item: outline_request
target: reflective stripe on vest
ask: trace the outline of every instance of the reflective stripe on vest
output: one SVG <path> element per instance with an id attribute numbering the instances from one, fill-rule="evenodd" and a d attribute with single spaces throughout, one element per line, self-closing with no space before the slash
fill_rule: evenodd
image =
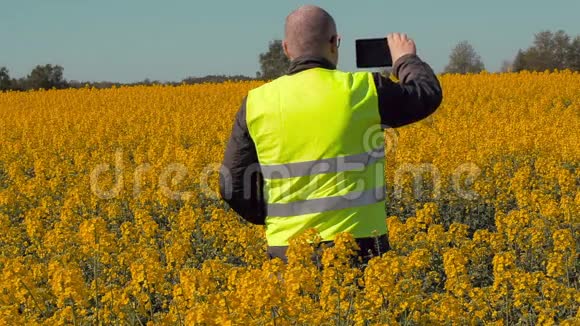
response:
<path id="1" fill-rule="evenodd" d="M 261 165 L 261 170 L 265 178 L 270 179 L 290 178 L 325 173 L 333 173 L 363 168 L 379 160 L 384 159 L 385 153 L 385 147 L 383 146 L 364 153 L 325 159 L 301 162 L 273 165 Z"/>
<path id="2" fill-rule="evenodd" d="M 322 212 L 343 209 L 347 208 L 367 205 L 379 202 L 385 199 L 385 188 L 382 186 L 374 189 L 356 192 L 350 192 L 343 196 L 326 197 L 322 198 L 286 203 L 275 203 L 267 205 L 267 211 L 269 215 L 281 217 L 287 217 Z"/>
<path id="3" fill-rule="evenodd" d="M 385 234 L 384 141 L 377 145 L 377 140 L 384 136 L 381 128 L 376 91 L 372 75 L 368 73 L 348 73 L 320 68 L 314 68 L 292 75 L 282 77 L 249 92 L 246 104 L 246 120 L 250 134 L 255 144 L 265 183 L 264 190 L 267 202 L 266 235 L 269 246 L 285 246 L 290 239 L 311 228 L 316 228 L 324 240 L 332 240 L 339 232 L 351 232 L 356 238 L 369 237 Z"/>

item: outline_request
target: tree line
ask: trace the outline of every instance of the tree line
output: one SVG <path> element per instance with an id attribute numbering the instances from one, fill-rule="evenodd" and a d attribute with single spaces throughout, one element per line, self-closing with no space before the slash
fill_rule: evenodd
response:
<path id="1" fill-rule="evenodd" d="M 27 76 L 20 78 L 11 78 L 9 71 L 6 67 L 0 67 L 0 91 L 12 90 L 23 91 L 34 89 L 51 89 L 92 87 L 101 88 L 108 88 L 113 86 L 134 85 L 152 85 L 157 84 L 170 85 L 193 84 L 210 82 L 214 83 L 228 81 L 240 81 L 260 79 L 265 80 L 273 79 L 285 74 L 290 64 L 283 51 L 281 40 L 270 41 L 267 51 L 259 55 L 260 71 L 257 72 L 255 77 L 240 75 L 210 75 L 203 77 L 188 77 L 178 82 L 163 82 L 147 79 L 135 83 L 103 82 L 84 82 L 64 79 L 64 70 L 62 66 L 49 64 L 36 66 Z M 535 34 L 533 44 L 526 49 L 519 49 L 513 60 L 507 60 L 502 63 L 500 72 L 516 72 L 526 70 L 530 71 L 561 70 L 568 69 L 580 72 L 580 34 L 573 37 L 560 30 L 554 32 L 546 30 Z M 449 62 L 444 69 L 443 73 L 476 73 L 486 69 L 482 59 L 471 44 L 467 41 L 461 41 L 450 51 Z"/>
<path id="2" fill-rule="evenodd" d="M 5 67 L 0 67 L 0 91 L 8 91 L 6 90 L 21 91 L 43 89 L 81 88 L 86 87 L 105 88 L 125 86 L 148 85 L 159 85 L 176 86 L 184 84 L 217 83 L 227 81 L 240 81 L 253 80 L 254 78 L 242 75 L 209 75 L 202 77 L 188 77 L 178 82 L 164 82 L 156 80 L 151 80 L 147 78 L 142 81 L 127 83 L 104 81 L 96 82 L 86 81 L 66 80 L 63 76 L 64 68 L 59 65 L 45 64 L 47 65 L 37 65 L 27 76 L 18 79 L 10 77 L 9 70 Z"/>
<path id="3" fill-rule="evenodd" d="M 0 90 L 18 90 L 39 89 L 62 88 L 69 87 L 63 76 L 64 70 L 62 66 L 48 64 L 46 65 L 39 65 L 34 68 L 28 76 L 16 79 L 10 77 L 8 69 L 5 67 L 0 67 Z"/>
<path id="4" fill-rule="evenodd" d="M 554 32 L 545 30 L 535 34 L 533 44 L 526 49 L 519 49 L 513 60 L 506 60 L 501 64 L 500 72 L 539 71 L 552 70 L 556 69 L 561 70 L 569 69 L 575 71 L 580 71 L 580 35 L 572 37 L 562 30 Z M 485 70 L 484 63 L 473 47 L 468 41 L 461 41 L 452 50 L 449 58 L 449 62 L 443 71 L 446 73 L 476 73 Z"/>
<path id="5" fill-rule="evenodd" d="M 557 69 L 561 70 L 568 69 L 575 71 L 580 71 L 580 34 L 572 38 L 562 30 L 554 32 L 545 30 L 535 34 L 533 44 L 526 49 L 519 49 L 513 60 L 506 60 L 501 64 L 500 72 L 541 71 Z M 468 41 L 460 41 L 451 51 L 448 64 L 444 68 L 443 73 L 457 73 L 461 74 L 472 73 L 477 73 L 486 69 L 481 57 Z M 268 51 L 259 56 L 261 70 L 256 76 L 266 79 L 273 79 L 285 74 L 290 63 L 285 57 L 280 39 L 270 42 Z"/>

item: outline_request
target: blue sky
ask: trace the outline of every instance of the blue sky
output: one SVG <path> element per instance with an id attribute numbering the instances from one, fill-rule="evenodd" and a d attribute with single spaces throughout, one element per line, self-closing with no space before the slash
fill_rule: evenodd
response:
<path id="1" fill-rule="evenodd" d="M 512 59 L 518 49 L 531 45 L 533 34 L 543 29 L 562 29 L 571 35 L 580 34 L 580 0 L 512 0 L 462 1 L 458 0 L 402 1 L 367 0 L 347 1 L 282 1 L 168 0 L 164 1 L 138 0 L 0 0 L 0 66 L 6 66 L 14 77 L 25 76 L 37 64 L 59 64 L 65 67 L 65 78 L 79 80 L 107 80 L 127 82 L 149 78 L 155 80 L 180 80 L 187 76 L 202 76 L 208 74 L 244 74 L 253 76 L 259 68 L 257 55 L 266 50 L 269 40 L 283 37 L 283 22 L 288 13 L 302 4 L 313 3 L 326 9 L 335 17 L 342 38 L 340 69 L 355 71 L 354 42 L 356 38 L 381 37 L 392 31 L 406 32 L 416 40 L 419 55 L 433 66 L 436 71 L 441 71 L 447 62 L 450 50 L 459 41 L 468 39 L 482 57 L 489 71 L 497 70 L 503 59 Z"/>

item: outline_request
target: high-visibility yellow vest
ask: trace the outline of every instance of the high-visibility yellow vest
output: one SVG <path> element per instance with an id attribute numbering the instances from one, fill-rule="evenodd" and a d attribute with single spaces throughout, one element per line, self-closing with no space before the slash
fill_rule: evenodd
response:
<path id="1" fill-rule="evenodd" d="M 290 239 L 310 228 L 317 229 L 323 240 L 333 240 L 338 233 L 349 232 L 356 238 L 378 236 L 386 233 L 385 211 L 384 136 L 380 123 L 377 92 L 371 73 L 363 72 L 351 73 L 321 68 L 313 68 L 291 75 L 281 77 L 249 92 L 246 104 L 246 120 L 250 134 L 255 144 L 260 165 L 264 178 L 264 192 L 267 203 L 266 234 L 268 246 L 287 246 Z"/>

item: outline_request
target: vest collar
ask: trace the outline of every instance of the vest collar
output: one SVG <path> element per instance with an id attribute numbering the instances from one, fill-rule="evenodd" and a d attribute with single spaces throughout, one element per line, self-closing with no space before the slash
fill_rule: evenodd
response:
<path id="1" fill-rule="evenodd" d="M 313 68 L 323 68 L 333 70 L 337 67 L 325 58 L 314 56 L 303 56 L 297 58 L 292 61 L 288 70 L 288 75 L 292 75 L 302 71 L 307 70 Z"/>

